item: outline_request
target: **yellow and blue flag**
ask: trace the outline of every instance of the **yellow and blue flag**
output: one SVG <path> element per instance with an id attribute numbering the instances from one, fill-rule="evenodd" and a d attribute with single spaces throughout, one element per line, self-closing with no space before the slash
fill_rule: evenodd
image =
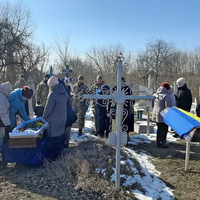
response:
<path id="1" fill-rule="evenodd" d="M 164 122 L 174 130 L 181 138 L 185 138 L 194 128 L 200 128 L 200 118 L 195 115 L 191 114 L 193 113 L 188 112 L 176 107 L 171 107 L 173 108 L 168 108 L 163 112 L 161 112 L 162 117 L 163 115 L 164 121 Z"/>

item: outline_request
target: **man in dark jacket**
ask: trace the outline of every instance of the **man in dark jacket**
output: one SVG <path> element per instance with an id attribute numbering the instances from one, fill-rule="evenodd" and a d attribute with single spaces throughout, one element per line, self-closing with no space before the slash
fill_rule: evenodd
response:
<path id="1" fill-rule="evenodd" d="M 192 95 L 190 90 L 188 89 L 184 78 L 180 78 L 176 81 L 178 88 L 177 92 L 175 96 L 176 100 L 176 105 L 177 107 L 182 109 L 188 112 L 190 112 L 191 107 L 192 103 Z"/>
<path id="2" fill-rule="evenodd" d="M 176 81 L 178 89 L 176 95 L 175 94 L 176 101 L 176 105 L 177 107 L 182 109 L 188 112 L 190 112 L 191 107 L 192 103 L 192 96 L 191 92 L 187 87 L 186 82 L 185 84 L 185 79 L 181 77 L 182 78 L 177 79 L 177 81 Z M 172 136 L 177 137 L 178 137 L 180 136 L 176 133 Z"/>

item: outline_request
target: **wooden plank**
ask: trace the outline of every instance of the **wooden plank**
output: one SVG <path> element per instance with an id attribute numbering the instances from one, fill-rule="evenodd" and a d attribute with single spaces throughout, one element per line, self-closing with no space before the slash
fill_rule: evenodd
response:
<path id="1" fill-rule="evenodd" d="M 16 139 L 10 139 L 9 144 L 9 148 L 36 148 L 37 146 L 36 142 L 36 138 L 16 138 L 18 139 L 14 138 Z"/>

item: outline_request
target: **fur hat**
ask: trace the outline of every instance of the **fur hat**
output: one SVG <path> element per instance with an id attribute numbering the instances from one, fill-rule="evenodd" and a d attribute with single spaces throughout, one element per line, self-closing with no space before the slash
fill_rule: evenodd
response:
<path id="1" fill-rule="evenodd" d="M 59 84 L 58 78 L 54 76 L 53 76 L 51 77 L 50 77 L 47 83 L 50 88 L 54 86 L 55 85 Z"/>
<path id="2" fill-rule="evenodd" d="M 102 80 L 102 76 L 100 75 L 99 74 L 96 78 L 96 80 L 100 80 L 98 79 Z"/>
<path id="3" fill-rule="evenodd" d="M 185 80 L 182 76 L 181 78 L 177 79 L 176 84 L 177 82 L 177 86 L 179 82 L 179 87 L 181 87 L 185 84 Z"/>
<path id="4" fill-rule="evenodd" d="M 31 98 L 33 94 L 33 90 L 31 89 L 29 88 L 31 87 L 25 86 L 24 86 L 22 90 L 22 96 L 28 98 L 26 99 L 30 99 Z"/>
<path id="5" fill-rule="evenodd" d="M 84 80 L 84 76 L 83 75 L 79 75 L 78 78 L 78 80 Z"/>
<path id="6" fill-rule="evenodd" d="M 168 91 L 170 88 L 170 86 L 168 82 L 163 82 L 161 86 L 165 87 Z"/>

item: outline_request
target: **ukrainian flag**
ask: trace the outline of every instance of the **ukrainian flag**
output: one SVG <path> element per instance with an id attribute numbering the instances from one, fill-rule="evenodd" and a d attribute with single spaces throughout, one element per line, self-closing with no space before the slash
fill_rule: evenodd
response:
<path id="1" fill-rule="evenodd" d="M 171 107 L 173 108 L 168 108 L 162 112 L 161 113 L 164 119 L 164 122 L 174 130 L 181 138 L 185 138 L 194 128 L 200 128 L 200 118 L 193 114 L 176 107 Z"/>

